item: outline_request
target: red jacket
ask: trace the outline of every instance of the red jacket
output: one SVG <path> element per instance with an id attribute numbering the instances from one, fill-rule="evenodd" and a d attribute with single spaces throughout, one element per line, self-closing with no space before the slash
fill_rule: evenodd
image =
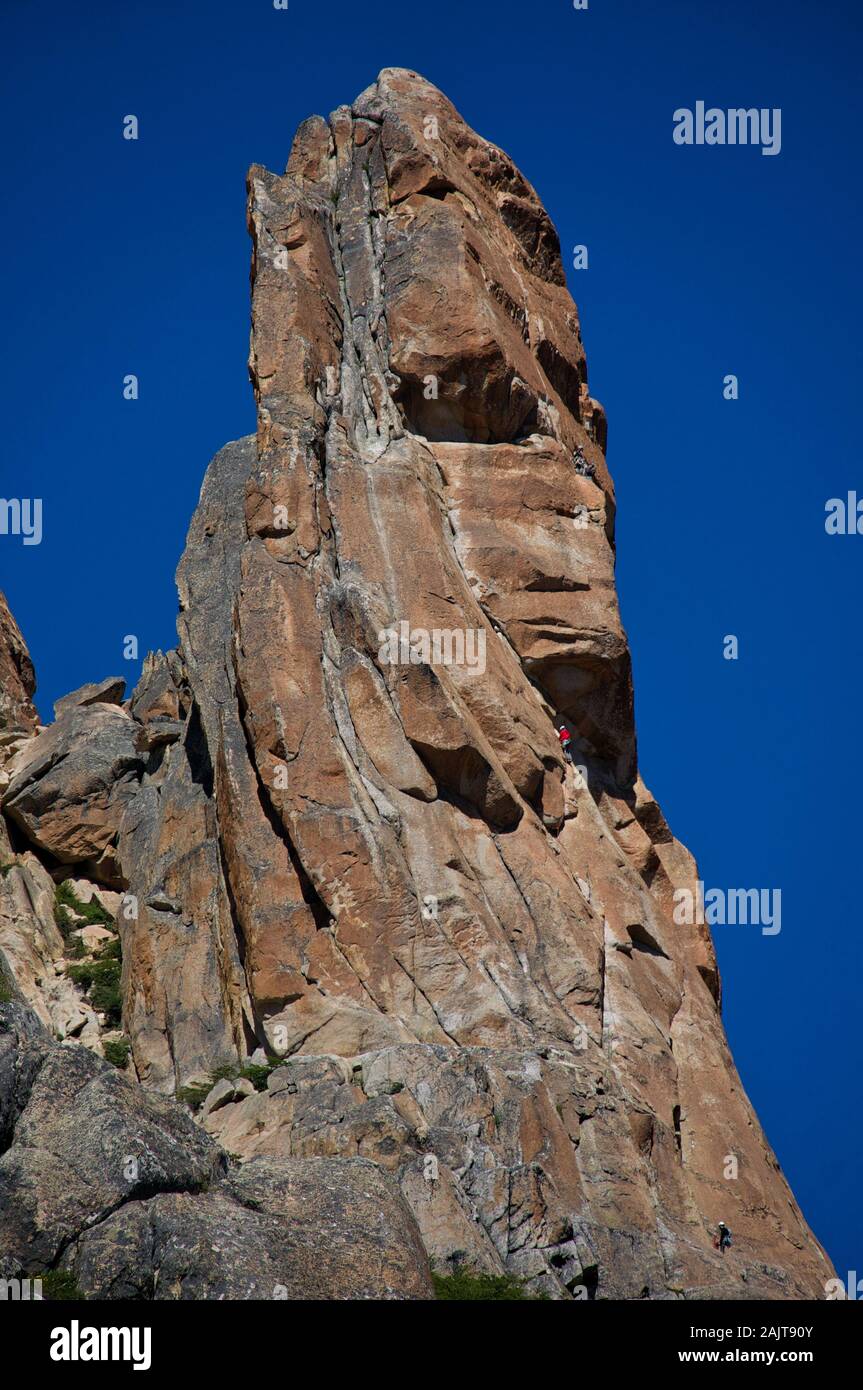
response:
<path id="1" fill-rule="evenodd" d="M 562 744 L 568 744 L 571 740 L 571 736 L 565 728 L 561 728 L 558 733 L 558 736 Z"/>

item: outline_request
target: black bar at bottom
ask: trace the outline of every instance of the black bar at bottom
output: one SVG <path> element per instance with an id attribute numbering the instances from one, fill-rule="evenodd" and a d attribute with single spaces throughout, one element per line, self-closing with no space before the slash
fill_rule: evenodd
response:
<path id="1" fill-rule="evenodd" d="M 341 1356 L 348 1368 L 393 1357 L 386 1374 L 395 1376 L 404 1350 L 420 1356 L 421 1366 L 462 1376 L 472 1361 L 482 1368 L 486 1380 L 498 1356 L 506 1359 L 500 1372 L 511 1380 L 516 1357 L 543 1358 L 543 1375 L 575 1374 L 580 1380 L 593 1363 L 604 1369 L 632 1369 L 642 1375 L 662 1374 L 670 1367 L 759 1367 L 767 1372 L 793 1365 L 816 1371 L 821 1377 L 855 1362 L 859 1330 L 856 1310 L 829 1302 L 700 1302 L 696 1301 L 521 1303 L 518 1309 L 453 1303 L 302 1303 L 273 1301 L 263 1303 L 181 1302 L 0 1302 L 0 1339 L 7 1350 L 25 1347 L 28 1372 L 62 1382 L 81 1374 L 91 1381 L 106 1366 L 113 1374 L 139 1369 L 140 1375 L 194 1374 L 197 1382 L 208 1373 L 222 1381 L 231 1362 L 246 1366 L 258 1385 L 280 1380 L 296 1355 L 305 1363 L 316 1345 L 331 1385 Z"/>

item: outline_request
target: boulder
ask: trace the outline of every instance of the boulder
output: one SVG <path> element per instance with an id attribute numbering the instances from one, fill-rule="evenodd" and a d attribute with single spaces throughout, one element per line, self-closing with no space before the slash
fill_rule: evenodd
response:
<path id="1" fill-rule="evenodd" d="M 415 1223 L 394 1185 L 375 1165 L 360 1159 L 259 1159 L 243 1167 L 203 1195 L 166 1194 L 129 1205 L 85 1232 L 63 1258 L 63 1267 L 72 1270 L 85 1297 L 175 1300 L 268 1300 L 420 1299 L 434 1297 L 428 1263 Z"/>
<path id="2" fill-rule="evenodd" d="M 85 864 L 88 875 L 112 885 L 123 881 L 113 851 L 125 808 L 135 798 L 144 766 L 135 746 L 136 725 L 129 715 L 117 706 L 100 703 L 72 706 L 31 742 L 10 767 L 11 781 L 2 798 L 2 809 L 34 846 L 50 854 L 62 864 Z"/>
<path id="3" fill-rule="evenodd" d="M 58 700 L 54 706 L 55 718 L 59 719 L 63 714 L 73 709 L 100 703 L 111 705 L 122 705 L 126 682 L 124 678 L 109 677 L 98 683 L 88 683 Z"/>
<path id="4" fill-rule="evenodd" d="M 227 1159 L 177 1104 L 134 1087 L 116 1070 L 83 1048 L 60 1048 L 14 1005 L 0 1006 L 0 1045 L 18 1054 L 0 1074 L 7 1096 L 0 1096 L 0 1113 L 15 1111 L 11 1139 L 0 1154 L 0 1277 L 39 1272 L 52 1266 L 69 1240 L 98 1217 L 137 1197 L 162 1190 L 200 1190 L 227 1169 Z"/>
<path id="5" fill-rule="evenodd" d="M 201 1105 L 200 1110 L 200 1115 L 203 1119 L 226 1104 L 241 1100 L 248 1096 L 255 1094 L 255 1088 L 251 1081 L 243 1077 L 235 1079 L 225 1078 L 218 1080 Z"/>

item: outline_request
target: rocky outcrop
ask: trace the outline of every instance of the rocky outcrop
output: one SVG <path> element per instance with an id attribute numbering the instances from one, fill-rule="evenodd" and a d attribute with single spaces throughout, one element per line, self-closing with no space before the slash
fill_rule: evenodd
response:
<path id="1" fill-rule="evenodd" d="M 55 718 L 59 720 L 64 713 L 75 708 L 87 707 L 96 704 L 121 705 L 125 690 L 125 679 L 118 677 L 110 677 L 100 682 L 87 684 L 61 698 L 54 705 Z"/>
<path id="2" fill-rule="evenodd" d="M 122 883 L 114 851 L 124 811 L 136 795 L 144 765 L 135 747 L 136 725 L 129 715 L 113 703 L 76 703 L 66 706 L 62 709 L 57 720 L 23 749 L 8 767 L 10 782 L 0 802 L 6 815 L 23 833 L 29 842 L 63 864 L 81 864 L 96 878 L 109 883 Z"/>
<path id="3" fill-rule="evenodd" d="M 819 1297 L 831 1267 L 801 1216 L 741 1087 L 721 1028 L 719 976 L 708 930 L 673 922 L 673 893 L 696 887 L 697 869 L 638 775 L 630 660 L 614 585 L 614 490 L 605 461 L 606 417 L 591 395 L 576 309 L 567 291 L 556 234 L 535 192 L 505 154 L 471 131 L 442 94 L 415 74 L 390 68 L 350 106 L 300 126 L 285 174 L 249 171 L 249 225 L 253 242 L 251 372 L 258 408 L 257 436 L 227 445 L 209 466 L 179 569 L 178 650 L 152 655 L 126 708 L 108 686 L 58 705 L 58 722 L 16 753 L 2 805 L 16 832 L 41 854 L 122 888 L 123 1014 L 135 1074 L 148 1091 L 223 1082 L 200 1113 L 203 1124 L 245 1162 L 367 1159 L 396 1181 L 435 1262 L 515 1274 L 553 1298 Z M 176 1192 L 78 1242 L 76 1260 L 128 1289 L 138 1247 L 163 1251 L 189 1200 Z M 204 1252 L 183 1297 L 270 1280 L 271 1264 L 237 1261 L 236 1282 L 221 1283 Z M 194 1202 L 201 1242 L 235 1194 Z M 266 1091 L 239 1086 L 249 1056 L 271 1059 Z M 734 1251 L 720 1259 L 711 1240 L 720 1217 L 735 1230 Z M 564 762 L 556 729 L 571 730 L 574 765 Z M 128 1228 L 131 1254 L 114 1248 Z"/>
<path id="4" fill-rule="evenodd" d="M 790 1299 L 815 1296 L 816 1284 L 807 1282 L 803 1249 L 810 1238 L 787 1193 L 785 1210 L 771 1210 L 778 1174 L 775 1161 L 761 1174 L 747 1166 L 745 1204 L 726 1185 L 724 1207 L 736 1208 L 735 1247 L 723 1257 L 703 1237 L 705 1215 L 691 1195 L 700 1177 L 705 1192 L 718 1151 L 699 1153 L 689 1134 L 685 1154 L 654 1113 L 633 1105 L 611 1063 L 578 1058 L 565 1048 L 489 1049 L 413 1045 L 389 1048 L 348 1059 L 299 1055 L 273 1069 L 266 1093 L 222 1103 L 205 1117 L 204 1126 L 229 1150 L 248 1160 L 264 1155 L 363 1155 L 396 1176 L 435 1266 L 443 1272 L 466 1266 L 489 1273 L 516 1275 L 549 1297 Z M 741 1118 L 730 1112 L 729 1129 Z"/>
<path id="5" fill-rule="evenodd" d="M 38 727 L 39 721 L 32 699 L 36 685 L 34 667 L 22 635 L 9 609 L 5 596 L 0 592 L 0 740 L 4 741 L 15 732 L 30 734 Z"/>
<path id="6" fill-rule="evenodd" d="M 1 1113 L 7 1118 L 0 1159 L 0 1245 L 4 1275 L 52 1268 L 72 1237 L 128 1200 L 162 1190 L 199 1190 L 226 1171 L 224 1156 L 177 1105 L 130 1085 L 119 1073 L 84 1048 L 66 1049 L 51 1043 L 32 1015 L 11 1005 L 0 1008 L 0 1044 L 3 1052 Z"/>
<path id="7" fill-rule="evenodd" d="M 138 1075 L 146 1086 L 171 1091 L 244 1054 L 243 1007 L 246 991 L 240 960 L 241 943 L 234 932 L 230 901 L 223 877 L 214 803 L 197 759 L 200 737 L 189 722 L 185 742 L 161 747 L 158 770 L 146 777 L 124 820 L 118 852 L 128 878 L 129 916 L 120 920 L 124 959 L 124 1021 L 132 1044 Z"/>
<path id="8" fill-rule="evenodd" d="M 17 993 L 30 1005 L 44 1025 L 59 1039 L 74 1039 L 100 1052 L 101 1027 L 96 1012 L 68 973 L 72 950 L 57 926 L 55 884 L 36 856 L 28 852 L 8 863 L 0 877 L 0 961 L 5 961 L 7 978 L 14 981 Z"/>
<path id="9" fill-rule="evenodd" d="M 173 1102 L 134 1086 L 85 1049 L 64 1049 L 52 1044 L 33 1014 L 18 1005 L 0 1004 L 0 1278 L 34 1277 L 58 1268 L 71 1275 L 82 1297 L 115 1299 L 420 1298 L 432 1295 L 428 1264 L 416 1227 L 392 1182 L 373 1164 L 354 1157 L 336 1163 L 319 1160 L 258 1160 L 237 1172 L 214 1142 Z"/>
<path id="10" fill-rule="evenodd" d="M 417 1229 L 394 1187 L 375 1164 L 353 1158 L 337 1160 L 311 1159 L 253 1160 L 204 1194 L 167 1193 L 129 1205 L 83 1233 L 63 1261 L 87 1297 L 232 1300 L 424 1299 L 433 1296 L 428 1261 Z"/>

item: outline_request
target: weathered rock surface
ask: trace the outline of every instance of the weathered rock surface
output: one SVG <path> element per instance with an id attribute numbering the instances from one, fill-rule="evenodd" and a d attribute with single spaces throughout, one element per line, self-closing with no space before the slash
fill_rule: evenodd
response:
<path id="1" fill-rule="evenodd" d="M 93 705 L 98 703 L 117 705 L 122 703 L 125 690 L 125 680 L 120 677 L 110 677 L 98 683 L 89 683 L 61 698 L 54 705 L 55 718 L 59 719 L 63 713 L 74 708 Z"/>
<path id="2" fill-rule="evenodd" d="M 53 1044 L 28 1009 L 0 1004 L 0 1278 L 34 1275 L 59 1266 L 73 1273 L 84 1297 L 153 1299 L 372 1298 L 423 1298 L 432 1294 L 428 1263 L 417 1229 L 393 1182 L 373 1164 L 355 1157 L 337 1162 L 317 1159 L 259 1160 L 233 1172 L 226 1156 L 177 1104 L 131 1084 L 85 1049 L 65 1050 Z"/>
<path id="3" fill-rule="evenodd" d="M 215 811 L 207 773 L 197 761 L 201 739 L 191 722 L 184 742 L 164 748 L 157 771 L 147 776 L 124 818 L 118 853 L 125 870 L 135 917 L 119 919 L 123 949 L 124 1023 L 132 1044 L 139 1077 L 147 1086 L 168 1091 L 204 1076 L 217 1067 L 236 1060 L 244 1051 L 243 1010 L 246 993 L 229 899 L 222 872 Z"/>
<path id="4" fill-rule="evenodd" d="M 31 734 L 38 727 L 39 721 L 32 699 L 36 686 L 34 667 L 22 635 L 9 609 L 5 596 L 0 591 L 0 734 L 7 734 L 16 730 Z"/>
<path id="5" fill-rule="evenodd" d="M 88 1297 L 179 1299 L 419 1299 L 433 1297 L 427 1257 L 416 1226 L 394 1186 L 374 1163 L 354 1158 L 344 1159 L 256 1159 L 203 1195 L 167 1194 L 130 1204 L 83 1234 L 64 1260 Z"/>
<path id="6" fill-rule="evenodd" d="M 389 68 L 351 105 L 300 126 L 284 176 L 254 165 L 248 178 L 253 264 L 251 371 L 258 407 L 257 436 L 227 445 L 209 467 L 178 572 L 178 650 L 151 655 L 127 707 L 58 703 L 58 723 L 15 751 L 2 806 L 29 845 L 128 892 L 122 912 L 124 1021 L 139 1081 L 164 1092 L 239 1065 L 262 1047 L 285 1058 L 262 1094 L 220 1093 L 202 1123 L 245 1160 L 370 1160 L 396 1178 L 434 1260 L 518 1274 L 554 1297 L 819 1297 L 832 1270 L 797 1207 L 740 1085 L 721 1027 L 719 977 L 708 930 L 673 923 L 673 892 L 696 887 L 697 869 L 638 775 L 630 660 L 614 587 L 614 500 L 602 407 L 591 397 L 576 309 L 566 288 L 556 233 L 535 193 L 507 156 L 469 129 L 443 95 L 416 74 Z M 276 1264 L 243 1255 L 242 1220 L 230 1217 L 237 1275 L 215 1271 L 203 1245 L 235 1194 L 207 1203 L 182 1193 L 149 1198 L 78 1241 L 76 1259 L 96 1290 L 100 1259 L 118 1290 L 140 1278 L 119 1245 L 127 1229 L 132 1250 L 159 1248 L 180 1297 L 263 1286 Z M 170 1253 L 172 1232 L 193 1199 L 197 1225 L 188 1277 Z M 734 1251 L 720 1260 L 711 1239 L 720 1217 L 734 1229 Z M 564 763 L 554 726 L 570 727 L 576 768 Z"/>
<path id="7" fill-rule="evenodd" d="M 95 1011 L 65 972 L 67 948 L 54 917 L 55 895 L 54 882 L 36 856 L 28 852 L 9 863 L 0 877 L 0 958 L 5 962 L 7 975 L 14 979 L 17 989 L 45 1026 L 59 1039 L 74 1039 L 100 1051 L 100 1028 Z"/>
<path id="8" fill-rule="evenodd" d="M 85 864 L 92 876 L 110 883 L 122 881 L 113 851 L 124 811 L 138 791 L 143 765 L 135 746 L 137 726 L 128 714 L 116 705 L 104 703 L 75 704 L 63 709 L 55 723 L 40 733 L 15 758 L 9 768 L 10 782 L 1 800 L 4 811 L 33 845 L 65 864 Z"/>
<path id="9" fill-rule="evenodd" d="M 0 1104 L 0 1113 L 12 1114 L 11 1135 L 0 1156 L 0 1255 L 5 1273 L 35 1272 L 52 1266 L 70 1238 L 92 1223 L 97 1213 L 106 1213 L 134 1197 L 165 1189 L 198 1190 L 227 1169 L 224 1157 L 180 1108 L 166 1098 L 148 1095 L 86 1049 L 57 1047 L 19 1010 L 9 1005 L 0 1008 L 0 1042 L 8 1059 L 2 1073 L 11 1098 Z"/>
<path id="10" fill-rule="evenodd" d="M 756 1222 L 739 1212 L 733 1251 L 723 1257 L 704 1241 L 705 1210 L 693 1202 L 688 1166 L 708 1177 L 721 1153 L 680 1152 L 678 1135 L 645 1107 L 634 1107 L 610 1062 L 597 1066 L 595 1057 L 550 1047 L 531 1051 L 411 1045 L 390 1048 L 351 1059 L 295 1056 L 271 1072 L 268 1091 L 210 1111 L 203 1124 L 227 1149 L 241 1157 L 360 1154 L 396 1174 L 434 1264 L 442 1271 L 464 1265 L 487 1272 L 517 1274 L 551 1297 L 655 1298 L 700 1296 L 778 1299 L 812 1296 L 796 1273 L 794 1256 L 810 1237 L 791 1203 L 769 1221 L 773 1258 L 766 1258 L 764 1214 L 777 1173 L 746 1172 L 741 1193 L 748 1212 L 762 1211 Z M 777 1262 L 775 1248 L 785 1248 L 785 1259 Z"/>

